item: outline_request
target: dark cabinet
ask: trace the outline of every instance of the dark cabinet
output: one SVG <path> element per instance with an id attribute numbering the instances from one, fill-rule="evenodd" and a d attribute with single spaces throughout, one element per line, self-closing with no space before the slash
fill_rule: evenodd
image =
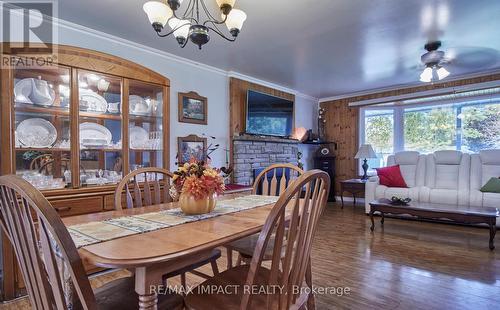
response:
<path id="1" fill-rule="evenodd" d="M 330 177 L 331 181 L 330 191 L 329 194 L 328 201 L 335 201 L 335 193 L 334 189 L 335 179 L 335 156 L 323 156 L 321 157 L 314 157 L 314 169 L 319 169 L 328 173 Z"/>

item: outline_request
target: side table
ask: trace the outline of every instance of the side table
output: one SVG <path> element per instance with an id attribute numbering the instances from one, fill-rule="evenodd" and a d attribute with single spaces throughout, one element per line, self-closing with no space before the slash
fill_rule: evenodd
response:
<path id="1" fill-rule="evenodd" d="M 344 207 L 343 194 L 344 192 L 348 192 L 352 194 L 354 201 L 354 206 L 356 203 L 356 194 L 365 193 L 365 185 L 367 181 L 365 178 L 365 180 L 361 179 L 350 179 L 348 180 L 344 180 L 340 182 L 340 191 L 342 208 Z"/>

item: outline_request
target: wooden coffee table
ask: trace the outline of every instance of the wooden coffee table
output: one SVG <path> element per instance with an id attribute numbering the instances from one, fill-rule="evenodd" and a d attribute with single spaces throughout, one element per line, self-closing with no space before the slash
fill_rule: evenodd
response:
<path id="1" fill-rule="evenodd" d="M 492 207 L 479 207 L 459 206 L 453 205 L 413 202 L 408 205 L 393 205 L 389 199 L 378 199 L 370 203 L 371 232 L 374 230 L 374 220 L 373 215 L 376 211 L 381 213 L 381 225 L 384 225 L 384 214 L 406 214 L 425 219 L 447 219 L 456 223 L 471 224 L 476 224 L 485 223 L 489 225 L 490 234 L 489 245 L 490 250 L 494 250 L 494 239 L 496 232 L 496 219 L 499 215 L 499 209 Z"/>

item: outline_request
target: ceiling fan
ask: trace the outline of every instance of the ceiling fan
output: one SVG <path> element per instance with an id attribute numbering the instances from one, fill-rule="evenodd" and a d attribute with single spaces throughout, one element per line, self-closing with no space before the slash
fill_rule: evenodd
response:
<path id="1" fill-rule="evenodd" d="M 441 47 L 441 41 L 433 41 L 425 44 L 424 47 L 427 52 L 421 56 L 421 62 L 425 65 L 425 69 L 423 71 L 420 76 L 420 81 L 425 82 L 432 82 L 437 80 L 441 80 L 445 78 L 450 74 L 448 70 L 443 66 L 450 62 L 445 57 L 445 52 L 437 50 Z"/>
<path id="2" fill-rule="evenodd" d="M 439 81 L 450 75 L 450 73 L 459 69 L 465 69 L 468 71 L 477 71 L 494 67 L 500 62 L 500 52 L 493 48 L 477 47 L 470 47 L 448 48 L 446 52 L 440 50 L 442 42 L 437 40 L 435 41 L 430 41 L 423 46 L 427 52 L 421 55 L 421 62 L 424 68 L 420 76 L 420 81 L 425 82 L 432 82 Z"/>

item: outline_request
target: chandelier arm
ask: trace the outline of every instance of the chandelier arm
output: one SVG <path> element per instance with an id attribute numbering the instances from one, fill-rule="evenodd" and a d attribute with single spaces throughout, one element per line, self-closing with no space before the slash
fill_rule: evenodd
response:
<path id="1" fill-rule="evenodd" d="M 198 24 L 198 20 L 196 20 L 193 16 L 193 9 L 194 9 L 193 0 L 191 0 L 190 0 L 182 17 L 181 19 L 178 15 L 177 17 L 176 11 L 173 11 L 173 16 L 178 19 L 181 20 L 188 20 L 193 23 L 196 24 Z M 197 0 L 194 0 L 195 2 Z M 189 16 L 190 15 L 192 16 Z"/>
<path id="2" fill-rule="evenodd" d="M 220 21 L 214 17 L 212 15 L 206 6 L 206 5 L 203 0 L 201 0 L 202 6 L 208 18 L 208 20 L 203 23 L 204 27 L 207 23 L 218 24 L 223 24 L 226 22 L 228 15 L 225 15 L 225 16 L 224 20 Z"/>
<path id="3" fill-rule="evenodd" d="M 165 34 L 161 34 L 160 32 L 156 32 L 159 37 L 166 37 L 170 35 L 176 31 L 177 30 L 186 25 L 180 25 L 182 26 L 177 26 L 173 29 L 167 33 Z"/>
<path id="4" fill-rule="evenodd" d="M 209 26 L 205 26 L 209 29 L 213 31 L 219 35 L 221 37 L 228 41 L 233 42 L 237 39 L 235 38 L 229 38 L 225 36 L 221 31 L 216 28 L 213 28 Z"/>

